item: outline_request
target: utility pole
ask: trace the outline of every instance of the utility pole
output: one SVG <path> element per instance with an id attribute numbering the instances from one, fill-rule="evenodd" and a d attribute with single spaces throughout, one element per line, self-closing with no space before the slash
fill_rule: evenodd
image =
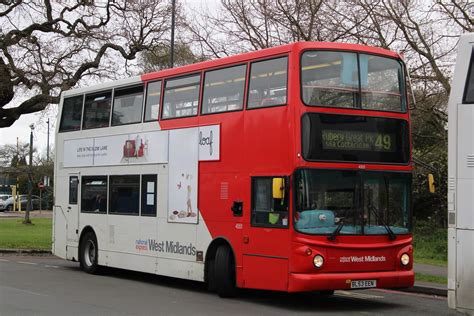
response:
<path id="1" fill-rule="evenodd" d="M 47 124 L 47 162 L 49 162 L 49 144 L 50 128 L 50 122 L 48 117 Z"/>
<path id="2" fill-rule="evenodd" d="M 24 224 L 31 224 L 30 217 L 30 211 L 32 211 L 32 189 L 33 185 L 32 180 L 33 174 L 32 176 L 33 150 L 33 138 L 34 124 L 31 124 L 30 127 L 31 131 L 30 134 L 30 138 L 29 159 L 28 180 L 28 194 L 27 205 L 26 209 L 25 216 Z"/>
<path id="3" fill-rule="evenodd" d="M 45 193 L 46 203 L 46 207 L 48 211 L 49 209 L 49 198 L 48 194 L 49 184 L 50 180 L 49 175 L 46 175 L 45 179 L 44 183 L 46 187 Z M 49 145 L 50 127 L 50 121 L 48 117 L 47 124 L 47 158 L 46 162 L 49 166 Z M 40 198 L 40 203 L 42 203 L 41 199 Z M 40 209 L 41 207 L 43 205 L 40 205 Z"/>
<path id="4" fill-rule="evenodd" d="M 175 22 L 175 0 L 172 0 L 172 11 L 171 30 L 171 40 L 170 59 L 170 68 L 173 68 L 174 66 L 174 40 Z"/>
<path id="5" fill-rule="evenodd" d="M 18 187 L 19 179 L 18 173 L 19 157 L 19 139 L 17 136 L 16 141 L 17 139 L 16 158 L 16 166 L 15 166 L 17 174 L 16 179 L 15 187 L 15 191 L 14 195 L 12 190 L 13 202 L 13 211 L 15 212 L 21 208 L 19 205 L 18 193 L 19 193 Z"/>

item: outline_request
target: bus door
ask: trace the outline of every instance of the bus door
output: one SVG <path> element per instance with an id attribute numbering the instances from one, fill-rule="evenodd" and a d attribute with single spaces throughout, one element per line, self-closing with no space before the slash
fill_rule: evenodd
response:
<path id="1" fill-rule="evenodd" d="M 79 211 L 79 187 L 80 189 L 79 182 L 80 177 L 78 173 L 68 173 L 69 181 L 68 180 L 69 185 L 68 189 L 69 191 L 67 205 L 65 210 L 64 210 L 66 218 L 66 225 L 67 245 L 69 246 L 78 247 L 78 237 Z M 77 254 L 77 251 L 73 252 Z M 69 256 L 72 254 L 68 254 L 68 258 Z"/>
<path id="2" fill-rule="evenodd" d="M 251 195 L 250 224 L 245 226 L 243 239 L 244 243 L 243 262 L 243 275 L 246 288 L 252 288 L 278 290 L 286 290 L 288 285 L 289 258 L 289 246 L 290 242 L 289 233 L 289 177 L 275 176 L 262 177 L 251 177 Z"/>

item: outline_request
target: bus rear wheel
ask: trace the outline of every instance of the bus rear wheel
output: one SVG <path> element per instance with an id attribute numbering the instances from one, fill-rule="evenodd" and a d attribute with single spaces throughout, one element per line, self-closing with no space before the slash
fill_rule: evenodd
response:
<path id="1" fill-rule="evenodd" d="M 96 235 L 92 232 L 87 232 L 84 236 L 80 244 L 79 254 L 80 266 L 82 270 L 86 272 L 91 274 L 95 274 L 99 273 L 100 268 L 98 264 L 98 245 Z"/>
<path id="2" fill-rule="evenodd" d="M 216 252 L 214 266 L 214 282 L 217 293 L 220 297 L 225 298 L 234 297 L 237 293 L 237 289 L 235 283 L 235 261 L 232 253 L 229 247 L 225 245 L 220 245 Z"/>

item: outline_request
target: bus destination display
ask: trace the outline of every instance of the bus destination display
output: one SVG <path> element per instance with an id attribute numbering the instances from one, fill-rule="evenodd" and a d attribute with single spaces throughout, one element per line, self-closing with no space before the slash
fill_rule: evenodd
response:
<path id="1" fill-rule="evenodd" d="M 365 132 L 350 130 L 338 130 L 322 129 L 322 148 L 325 150 L 345 150 L 366 151 L 389 152 L 396 152 L 396 139 L 395 134 L 391 133 L 369 132 Z"/>

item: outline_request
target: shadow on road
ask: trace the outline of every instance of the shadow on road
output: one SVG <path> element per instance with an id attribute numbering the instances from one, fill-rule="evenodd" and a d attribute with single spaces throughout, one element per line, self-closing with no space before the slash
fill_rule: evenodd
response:
<path id="1" fill-rule="evenodd" d="M 404 306 L 388 299 L 384 299 L 386 293 L 375 291 L 336 291 L 334 295 L 323 295 L 316 292 L 304 293 L 291 293 L 244 289 L 246 290 L 240 290 L 237 297 L 230 300 L 245 302 L 249 304 L 254 304 L 287 310 L 293 312 L 314 312 L 343 313 L 351 311 L 379 313 L 396 313 L 397 309 Z M 113 268 L 106 268 L 100 273 L 104 277 L 109 277 L 126 280 L 145 283 L 177 290 L 186 291 L 191 294 L 195 293 L 200 295 L 213 296 L 218 299 L 217 293 L 209 292 L 205 283 L 155 275 L 151 274 Z M 67 268 L 83 273 L 78 265 Z"/>

